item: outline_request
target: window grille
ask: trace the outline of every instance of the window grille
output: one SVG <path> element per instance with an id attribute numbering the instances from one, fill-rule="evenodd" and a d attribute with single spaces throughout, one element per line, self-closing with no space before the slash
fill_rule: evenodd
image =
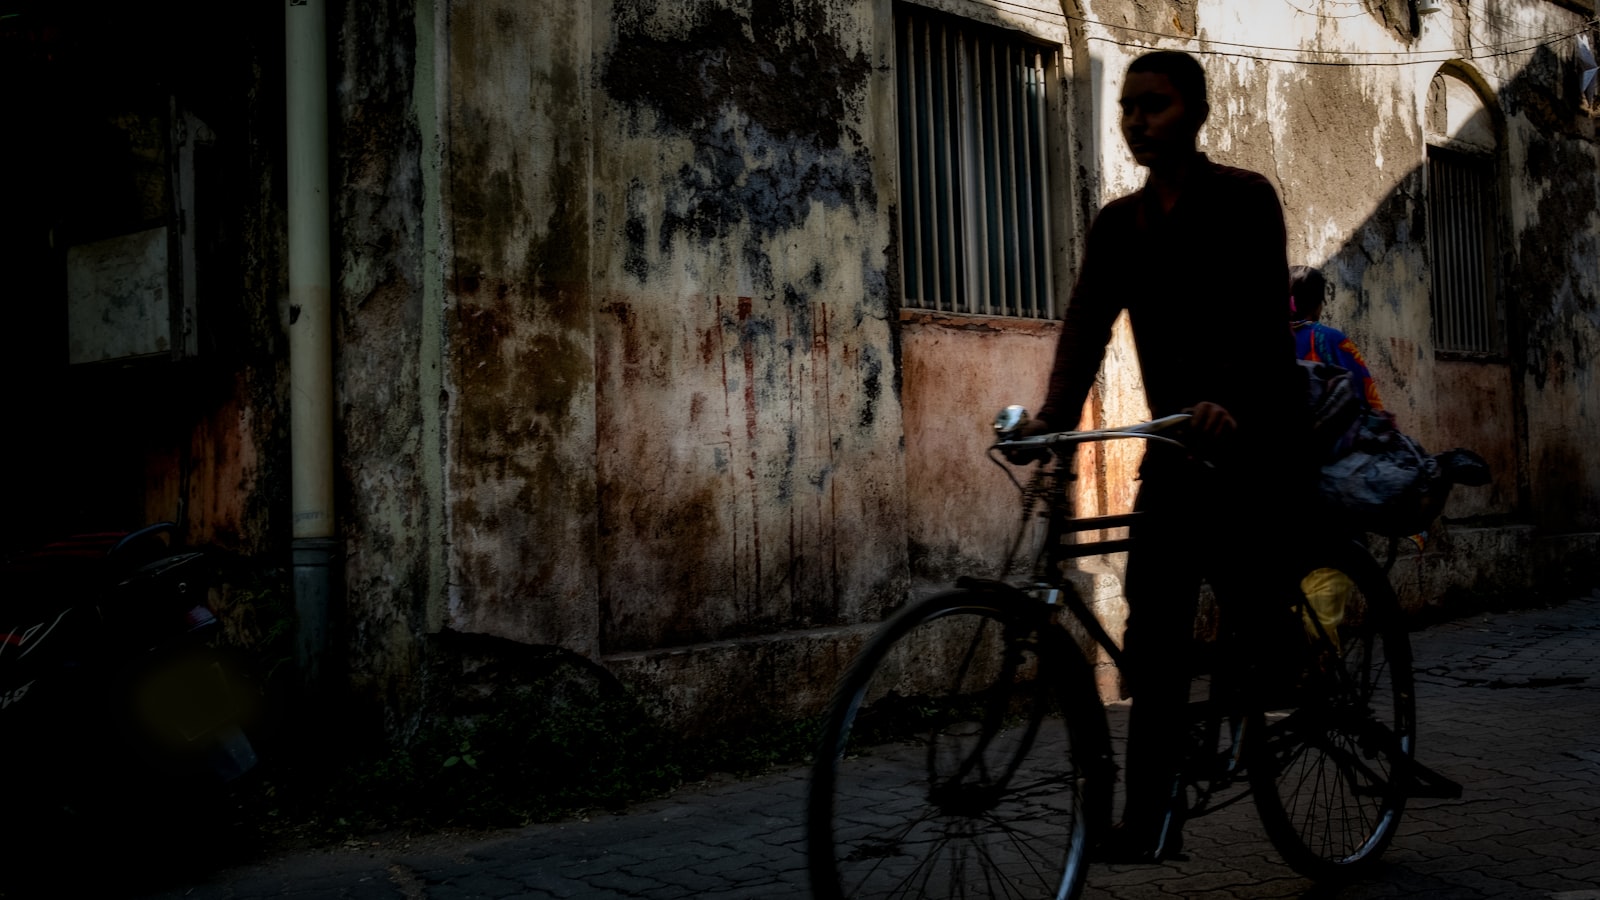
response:
<path id="1" fill-rule="evenodd" d="M 1439 350 L 1486 353 L 1500 352 L 1500 340 L 1494 279 L 1496 186 L 1493 160 L 1432 147 L 1428 148 L 1428 180 L 1430 240 L 1432 254 L 1432 307 L 1435 345 Z"/>
<path id="2" fill-rule="evenodd" d="M 900 222 L 903 298 L 905 307 L 968 314 L 1052 317 L 1054 313 L 1048 168 L 1049 79 L 1059 76 L 1059 50 L 1001 30 L 902 7 L 897 11 L 897 47 L 900 172 Z"/>

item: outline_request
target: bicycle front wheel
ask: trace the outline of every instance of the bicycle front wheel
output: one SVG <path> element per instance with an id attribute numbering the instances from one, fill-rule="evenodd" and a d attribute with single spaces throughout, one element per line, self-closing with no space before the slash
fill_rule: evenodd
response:
<path id="1" fill-rule="evenodd" d="M 975 897 L 1073 898 L 1083 883 L 1089 810 L 1110 801 L 1109 758 L 1104 713 L 1076 650 L 1036 601 L 998 589 L 953 591 L 914 604 L 891 618 L 863 650 L 837 690 L 812 775 L 808 815 L 808 845 L 814 894 L 822 898 Z"/>
<path id="2" fill-rule="evenodd" d="M 1322 609 L 1327 626 L 1306 624 L 1312 634 L 1298 707 L 1254 712 L 1246 745 L 1247 766 L 1257 806 L 1269 837 L 1291 868 L 1318 880 L 1339 880 L 1358 875 L 1376 863 L 1397 830 L 1404 807 L 1415 740 L 1414 686 L 1409 639 L 1397 600 L 1385 574 L 1365 550 L 1352 545 L 1349 550 L 1332 554 L 1323 568 L 1349 577 L 1337 610 Z"/>

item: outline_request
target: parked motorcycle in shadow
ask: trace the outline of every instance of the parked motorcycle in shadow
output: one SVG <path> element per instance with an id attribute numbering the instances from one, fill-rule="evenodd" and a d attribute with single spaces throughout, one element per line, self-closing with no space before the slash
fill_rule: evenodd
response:
<path id="1" fill-rule="evenodd" d="M 204 832 L 223 787 L 257 767 L 257 753 L 245 730 L 256 713 L 257 691 L 245 671 L 220 644 L 221 624 L 208 602 L 209 573 L 205 554 L 173 545 L 174 524 L 162 522 L 131 532 L 83 534 L 41 547 L 5 564 L 4 599 L 0 601 L 0 765 L 6 792 L 3 840 L 17 868 L 28 861 L 23 848 L 67 838 L 108 837 L 129 846 L 163 831 Z"/>

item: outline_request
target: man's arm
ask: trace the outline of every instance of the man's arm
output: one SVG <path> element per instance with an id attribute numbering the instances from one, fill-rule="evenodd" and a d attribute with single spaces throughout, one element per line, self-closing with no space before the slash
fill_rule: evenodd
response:
<path id="1" fill-rule="evenodd" d="M 1085 255 L 1062 325 L 1045 402 L 1035 418 L 1054 429 L 1076 428 L 1090 388 L 1103 360 L 1113 324 L 1122 307 L 1121 300 L 1108 285 L 1106 276 L 1115 266 L 1113 242 L 1118 215 L 1114 207 L 1108 207 L 1095 217 L 1086 241 Z"/>

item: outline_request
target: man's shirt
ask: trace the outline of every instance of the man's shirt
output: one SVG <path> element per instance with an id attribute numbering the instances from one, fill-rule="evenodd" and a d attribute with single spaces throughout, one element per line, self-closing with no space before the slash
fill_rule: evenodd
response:
<path id="1" fill-rule="evenodd" d="M 1301 359 L 1332 364 L 1350 371 L 1362 387 L 1362 395 L 1369 409 L 1383 411 L 1383 405 L 1370 372 L 1356 345 L 1341 331 L 1312 320 L 1303 320 L 1291 323 L 1296 345 L 1297 356 Z"/>
<path id="2" fill-rule="evenodd" d="M 1097 216 L 1088 235 L 1084 260 L 1064 319 L 1047 398 L 1038 416 L 1056 428 L 1074 428 L 1103 358 L 1114 321 L 1123 310 L 1128 311 L 1150 408 L 1155 417 L 1175 413 L 1205 401 L 1222 405 L 1239 424 L 1239 447 L 1251 458 L 1283 459 L 1295 452 L 1292 442 L 1303 432 L 1304 386 L 1296 365 L 1293 339 L 1284 319 L 1288 285 L 1285 227 L 1280 201 L 1270 183 L 1256 173 L 1212 163 L 1203 155 L 1171 211 L 1163 211 L 1154 191 L 1148 188 L 1109 203 Z"/>

